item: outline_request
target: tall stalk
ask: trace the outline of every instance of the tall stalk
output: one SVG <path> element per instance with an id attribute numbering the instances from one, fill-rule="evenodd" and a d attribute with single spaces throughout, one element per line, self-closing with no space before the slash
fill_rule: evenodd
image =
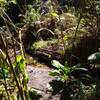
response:
<path id="1" fill-rule="evenodd" d="M 22 37 L 21 39 L 22 35 L 22 29 L 20 29 L 19 32 L 19 36 L 20 46 L 20 50 L 22 57 L 22 58 L 25 62 L 25 56 L 23 50 Z M 25 84 L 23 83 L 24 92 L 25 96 L 25 100 L 28 100 L 28 91 L 27 84 Z M 25 78 L 26 74 L 25 67 L 24 65 L 24 72 L 21 74 L 23 74 L 23 78 Z"/>
<path id="2" fill-rule="evenodd" d="M 80 16 L 78 20 L 78 25 L 77 23 L 76 29 L 74 34 L 73 43 L 74 43 L 76 39 L 79 26 L 82 18 L 82 14 L 80 12 Z"/>
<path id="3" fill-rule="evenodd" d="M 17 86 L 22 100 L 24 100 L 23 92 L 21 87 L 19 83 L 15 72 L 10 58 L 8 52 L 8 48 L 7 50 L 6 45 L 3 38 L 1 34 L 0 33 L 0 37 L 1 43 L 3 46 L 4 51 L 7 57 L 7 58 L 9 65 L 10 68 L 14 78 Z"/>
<path id="4" fill-rule="evenodd" d="M 21 99 L 24 100 L 24 95 L 23 95 L 23 91 L 21 85 L 19 84 L 19 81 L 18 82 L 17 76 L 12 64 L 9 54 L 8 54 L 8 49 L 4 40 L 2 34 L 0 34 L 0 40 L 1 40 L 1 43 L 3 46 L 4 51 L 6 54 L 9 65 L 10 68 L 16 83 Z M 7 17 L 10 22 L 9 23 L 11 22 L 17 34 L 18 33 L 15 27 L 15 26 L 9 17 L 1 8 L 0 11 L 1 12 L 1 16 L 3 19 L 7 28 L 8 33 L 10 33 L 10 31 L 7 22 L 6 21 L 7 19 L 5 19 L 4 15 Z M 3 15 L 3 14 L 5 14 Z"/>
<path id="5" fill-rule="evenodd" d="M 6 14 L 4 10 L 0 9 L 1 11 L 2 16 L 1 14 L 1 16 L 4 20 L 5 24 L 7 28 L 8 33 L 11 34 L 11 32 L 10 32 L 8 24 L 12 25 L 12 26 L 17 34 L 19 35 L 19 42 L 18 43 L 20 47 L 20 52 L 23 60 L 25 61 L 25 58 L 23 50 L 23 46 L 21 36 L 22 38 L 21 34 L 22 36 L 22 31 L 21 33 L 22 29 L 19 29 L 19 31 L 17 30 L 14 24 L 7 14 Z M 15 79 L 17 86 L 19 90 L 20 95 L 22 99 L 23 100 L 28 100 L 28 91 L 27 84 L 22 83 L 24 84 L 22 84 L 20 80 L 20 77 L 18 81 L 15 71 L 14 73 L 14 69 L 12 69 L 14 75 L 15 72 L 14 78 L 15 76 L 16 78 Z M 26 73 L 25 68 L 24 71 L 20 74 L 22 74 L 23 80 L 26 76 Z M 16 58 L 16 53 L 15 46 L 14 48 L 13 46 L 14 54 L 15 58 L 15 62 L 17 63 Z M 9 55 L 8 55 L 9 63 L 10 61 L 10 66 L 14 67 L 13 66 L 12 64 L 11 66 L 12 63 L 10 59 Z M 13 42 L 14 38 L 12 37 L 11 37 L 13 44 L 13 45 L 14 47 L 14 42 Z M 6 44 L 5 46 L 4 50 L 5 49 L 7 54 L 8 54 L 6 49 L 7 49 Z M 2 39 L 3 40 L 3 38 L 1 35 Z M 6 18 L 7 16 L 8 20 Z M 5 41 L 1 41 L 4 42 L 5 42 Z"/>

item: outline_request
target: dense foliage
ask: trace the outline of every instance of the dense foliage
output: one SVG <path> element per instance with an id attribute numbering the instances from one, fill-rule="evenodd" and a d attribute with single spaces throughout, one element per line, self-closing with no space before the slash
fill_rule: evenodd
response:
<path id="1" fill-rule="evenodd" d="M 100 50 L 99 52 L 100 44 L 100 1 L 98 0 L 41 0 L 0 0 L 0 99 L 5 100 L 37 100 L 42 96 L 34 89 L 28 87 L 29 77 L 26 70 L 27 66 L 26 53 L 33 57 L 35 59 L 41 62 L 53 67 L 54 70 L 50 71 L 49 75 L 53 76 L 57 82 L 61 82 L 63 84 L 60 92 L 63 99 L 62 100 L 77 100 L 99 100 L 100 98 L 100 69 Z"/>

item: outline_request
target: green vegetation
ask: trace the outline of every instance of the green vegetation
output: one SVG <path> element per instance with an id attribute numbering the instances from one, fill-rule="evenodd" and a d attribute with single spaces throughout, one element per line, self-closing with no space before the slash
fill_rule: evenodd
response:
<path id="1" fill-rule="evenodd" d="M 58 76 L 58 79 L 62 80 L 60 81 L 65 81 L 70 80 L 71 76 L 71 73 L 76 70 L 80 70 L 87 71 L 87 69 L 85 68 L 80 67 L 83 66 L 79 64 L 72 67 L 69 66 L 67 62 L 66 61 L 64 66 L 57 61 L 55 60 L 53 60 L 52 63 L 52 65 L 56 67 L 56 68 L 58 68 L 53 71 L 49 72 L 49 75 L 54 76 Z"/>
<path id="2" fill-rule="evenodd" d="M 32 65 L 36 66 L 39 62 L 45 64 L 49 67 L 52 67 L 52 69 L 48 74 L 54 77 L 53 80 L 57 81 L 57 83 L 61 82 L 62 86 L 60 86 L 61 91 L 54 90 L 59 94 L 61 100 L 99 100 L 100 98 L 100 50 L 99 52 L 100 44 L 100 0 L 53 0 L 55 1 L 49 0 L 0 0 L 0 100 L 39 100 L 39 98 L 43 98 L 42 94 L 37 91 L 38 89 L 29 86 L 29 81 L 31 76 L 28 75 L 32 72 L 28 72 L 28 65 Z M 42 77 L 42 72 L 41 75 Z"/>

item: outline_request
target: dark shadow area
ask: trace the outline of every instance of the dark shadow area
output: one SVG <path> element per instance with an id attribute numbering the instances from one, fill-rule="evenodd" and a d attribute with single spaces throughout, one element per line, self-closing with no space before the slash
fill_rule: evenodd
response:
<path id="1" fill-rule="evenodd" d="M 53 80 L 49 83 L 53 89 L 52 95 L 56 95 L 58 93 L 63 89 L 64 85 L 64 83 L 60 81 L 54 80 Z"/>

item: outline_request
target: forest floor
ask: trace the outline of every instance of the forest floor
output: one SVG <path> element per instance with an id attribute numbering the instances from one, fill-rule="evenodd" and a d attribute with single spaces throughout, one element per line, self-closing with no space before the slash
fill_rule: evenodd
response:
<path id="1" fill-rule="evenodd" d="M 45 65 L 39 64 L 41 65 L 35 66 L 37 65 L 27 65 L 27 71 L 29 75 L 29 80 L 28 87 L 33 88 L 39 91 L 40 91 L 40 93 L 42 96 L 43 97 L 39 99 L 42 100 L 60 100 L 59 97 L 60 99 L 60 95 L 59 94 L 53 95 L 52 96 L 52 91 L 50 91 L 48 90 L 49 86 L 48 88 L 49 84 L 49 82 L 50 82 L 55 78 L 50 77 L 48 74 L 48 72 L 52 70 L 52 69 Z"/>
<path id="2" fill-rule="evenodd" d="M 49 75 L 49 71 L 52 71 L 53 69 L 51 65 L 51 67 L 44 64 L 45 63 L 39 63 L 37 60 L 34 64 L 34 59 L 29 55 L 25 54 L 26 56 L 26 62 L 27 62 L 26 65 L 26 70 L 29 76 L 28 88 L 31 88 L 37 90 L 42 97 L 38 100 L 62 100 L 60 96 L 61 96 L 59 89 L 58 91 L 54 91 L 52 87 L 51 87 L 49 83 L 51 83 L 54 79 L 55 81 L 55 78 L 50 76 Z M 12 49 L 10 49 L 9 52 L 10 57 L 13 63 L 14 57 L 14 53 Z M 20 55 L 20 51 L 16 50 L 16 54 L 19 55 Z M 61 87 L 58 83 L 59 86 L 58 87 L 60 86 Z M 30 59 L 31 58 L 33 59 Z M 28 60 L 28 63 L 27 61 Z"/>

